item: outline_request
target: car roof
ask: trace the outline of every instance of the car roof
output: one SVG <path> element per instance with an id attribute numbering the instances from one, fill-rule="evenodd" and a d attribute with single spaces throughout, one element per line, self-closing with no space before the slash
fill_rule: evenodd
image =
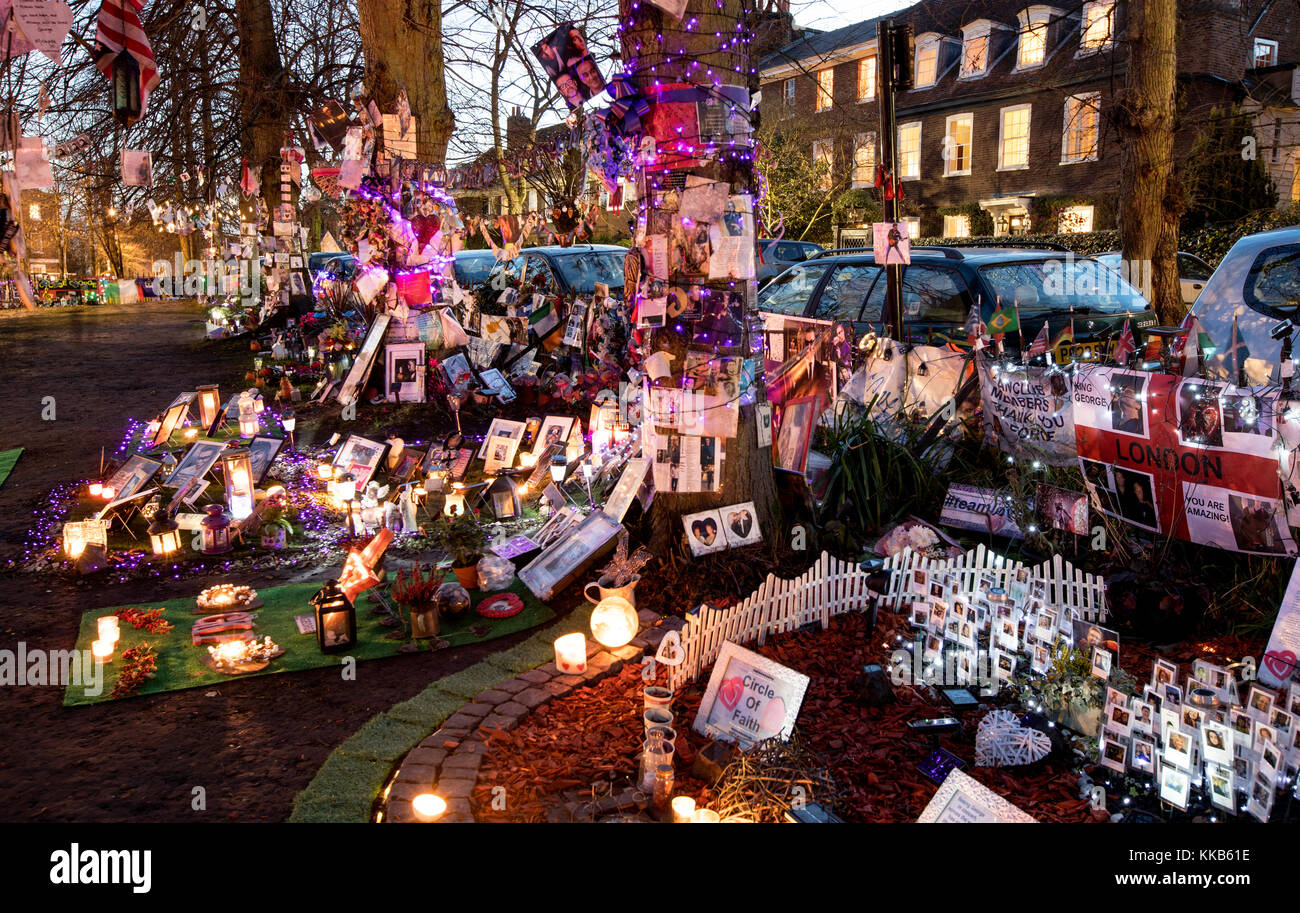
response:
<path id="1" fill-rule="evenodd" d="M 558 245 L 536 246 L 521 249 L 521 253 L 542 253 L 551 256 L 586 252 L 619 252 L 626 253 L 628 249 L 617 245 L 597 244 L 576 244 L 566 247 Z"/>
<path id="2" fill-rule="evenodd" d="M 1035 262 L 1058 258 L 1070 252 L 1064 250 L 987 247 L 957 247 L 924 245 L 911 247 L 911 258 L 913 263 L 951 263 L 968 262 L 979 265 L 995 262 L 1001 263 L 1018 261 Z M 874 263 L 874 253 L 869 247 L 858 250 L 848 251 L 841 249 L 816 255 L 810 262 L 854 262 L 869 261 Z M 1076 255 L 1076 259 L 1089 259 Z"/>
<path id="3" fill-rule="evenodd" d="M 454 252 L 454 258 L 496 258 L 495 253 L 489 249 L 474 249 L 472 250 L 462 250 Z"/>

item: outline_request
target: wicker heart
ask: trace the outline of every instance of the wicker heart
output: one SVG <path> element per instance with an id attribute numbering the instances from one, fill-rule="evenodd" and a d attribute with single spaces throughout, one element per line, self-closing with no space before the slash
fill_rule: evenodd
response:
<path id="1" fill-rule="evenodd" d="M 1017 766 L 1033 763 L 1047 756 L 1051 750 L 1051 742 L 1047 735 L 1041 731 L 1024 726 L 1015 714 L 1006 710 L 995 710 L 986 715 L 979 723 L 976 736 L 976 766 Z"/>

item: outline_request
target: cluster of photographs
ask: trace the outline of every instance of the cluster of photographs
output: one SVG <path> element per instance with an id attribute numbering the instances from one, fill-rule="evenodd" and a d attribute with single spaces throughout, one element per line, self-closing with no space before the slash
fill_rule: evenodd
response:
<path id="1" fill-rule="evenodd" d="M 606 83 L 594 59 L 589 51 L 584 31 L 572 22 L 564 22 L 552 33 L 532 47 L 533 52 L 571 110 L 579 108 L 585 101 L 605 91 Z"/>

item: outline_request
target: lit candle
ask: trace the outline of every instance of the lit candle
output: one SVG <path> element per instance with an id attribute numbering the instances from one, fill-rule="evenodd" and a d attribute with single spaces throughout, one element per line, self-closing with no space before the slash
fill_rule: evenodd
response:
<path id="1" fill-rule="evenodd" d="M 720 816 L 718 812 L 710 809 L 696 809 L 692 818 L 692 823 L 720 823 Z"/>
<path id="2" fill-rule="evenodd" d="M 563 674 L 580 674 L 586 671 L 586 636 L 580 632 L 576 632 L 559 637 L 555 640 L 556 666 Z"/>
<path id="3" fill-rule="evenodd" d="M 412 808 L 416 816 L 420 821 L 427 822 L 435 821 L 445 813 L 447 805 L 444 799 L 432 793 L 422 793 L 412 798 Z"/>
<path id="4" fill-rule="evenodd" d="M 113 615 L 99 617 L 97 620 L 97 631 L 99 640 L 115 644 L 120 638 L 119 620 L 117 616 Z"/>
<path id="5" fill-rule="evenodd" d="M 691 823 L 695 812 L 695 808 L 696 804 L 694 798 L 687 796 L 677 796 L 672 799 L 672 807 L 674 823 Z"/>
<path id="6" fill-rule="evenodd" d="M 112 486 L 104 485 L 101 490 L 101 495 L 104 500 L 108 501 L 112 501 L 116 493 L 115 489 Z"/>
<path id="7" fill-rule="evenodd" d="M 89 495 L 97 497 L 101 495 L 103 488 L 102 482 L 92 482 L 89 487 Z"/>
<path id="8" fill-rule="evenodd" d="M 111 641 L 101 639 L 92 642 L 91 648 L 93 657 L 96 662 L 105 663 L 110 662 L 114 651 L 115 643 Z"/>

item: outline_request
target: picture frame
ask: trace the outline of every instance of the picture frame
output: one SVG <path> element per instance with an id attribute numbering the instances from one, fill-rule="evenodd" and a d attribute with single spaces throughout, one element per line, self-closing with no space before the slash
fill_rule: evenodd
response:
<path id="1" fill-rule="evenodd" d="M 1159 793 L 1161 800 L 1175 806 L 1181 810 L 1185 810 L 1190 792 L 1190 775 L 1185 771 L 1167 762 L 1161 761 Z"/>
<path id="2" fill-rule="evenodd" d="M 489 450 L 489 441 L 495 437 L 505 437 L 512 438 L 518 441 L 522 441 L 527 422 L 498 418 L 494 418 L 489 426 L 482 443 L 476 455 L 477 458 L 486 460 Z"/>
<path id="3" fill-rule="evenodd" d="M 627 463 L 614 487 L 606 500 L 603 511 L 614 520 L 621 523 L 636 496 L 644 484 L 652 462 L 647 458 L 631 458 Z"/>
<path id="4" fill-rule="evenodd" d="M 1121 773 L 1126 770 L 1128 758 L 1128 747 L 1123 735 L 1112 730 L 1104 730 L 1100 742 L 1099 762 L 1101 766 Z"/>
<path id="5" fill-rule="evenodd" d="M 167 443 L 174 432 L 181 424 L 188 413 L 192 403 L 197 397 L 197 392 L 187 392 L 179 395 L 167 408 L 164 412 L 159 425 L 148 445 L 149 449 L 157 448 Z"/>
<path id="6" fill-rule="evenodd" d="M 419 475 L 427 457 L 428 450 L 424 448 L 408 448 L 403 451 L 397 464 L 389 473 L 390 481 L 400 484 L 411 482 Z"/>
<path id="7" fill-rule="evenodd" d="M 132 454 L 105 483 L 113 489 L 115 499 L 125 499 L 142 489 L 158 472 L 162 467 L 162 462 L 139 454 Z"/>
<path id="8" fill-rule="evenodd" d="M 489 475 L 496 475 L 502 471 L 512 468 L 520 443 L 520 436 L 512 436 L 505 434 L 486 438 L 485 443 L 487 450 L 485 459 L 484 472 Z"/>
<path id="9" fill-rule="evenodd" d="M 623 531 L 623 526 L 599 510 L 589 515 L 570 531 L 545 548 L 541 554 L 518 572 L 518 577 L 538 599 L 547 600 L 574 580 L 599 557 L 613 548 L 618 534 Z"/>
<path id="10" fill-rule="evenodd" d="M 1130 743 L 1129 766 L 1138 771 L 1149 774 L 1153 773 L 1156 756 L 1156 749 L 1154 740 L 1140 736 L 1134 735 L 1131 739 Z"/>
<path id="11" fill-rule="evenodd" d="M 356 357 L 349 372 L 338 389 L 338 402 L 345 407 L 356 400 L 361 386 L 368 377 L 391 318 L 386 312 L 376 316 Z"/>
<path id="12" fill-rule="evenodd" d="M 554 443 L 566 444 L 569 442 L 576 418 L 572 416 L 562 416 L 546 415 L 536 435 L 532 452 L 540 457 L 541 452 Z"/>
<path id="13" fill-rule="evenodd" d="M 248 446 L 254 484 L 259 486 L 263 482 L 276 457 L 285 443 L 285 439 L 267 435 L 257 435 L 250 440 Z"/>
<path id="14" fill-rule="evenodd" d="M 786 741 L 790 737 L 810 680 L 808 676 L 726 640 L 721 647 L 692 728 L 706 738 L 735 742 L 743 747 L 773 737 Z"/>
<path id="15" fill-rule="evenodd" d="M 821 395 L 814 394 L 788 400 L 783 406 L 781 418 L 775 441 L 776 450 L 774 464 L 781 468 L 802 473 L 806 471 L 808 452 L 816 422 L 821 412 Z"/>
<path id="16" fill-rule="evenodd" d="M 193 506 L 194 501 L 204 493 L 210 484 L 209 480 L 200 476 L 191 478 L 177 489 L 173 496 L 173 503 L 189 506 Z"/>
<path id="17" fill-rule="evenodd" d="M 118 498 L 108 504 L 95 515 L 94 519 L 111 521 L 116 514 L 124 507 L 131 505 L 133 510 L 139 506 L 139 502 L 157 492 L 158 488 L 151 488 L 133 494 L 127 497 Z"/>
<path id="18" fill-rule="evenodd" d="M 1037 820 L 972 777 L 955 768 L 948 773 L 944 781 L 918 818 L 916 823 L 1036 823 Z"/>
<path id="19" fill-rule="evenodd" d="M 166 488 L 180 488 L 191 479 L 203 479 L 226 450 L 226 442 L 205 439 L 196 439 L 191 445 L 173 471 L 161 484 Z"/>
<path id="20" fill-rule="evenodd" d="M 385 398 L 386 402 L 411 403 L 423 403 L 425 399 L 426 350 L 423 342 L 389 343 L 385 348 Z"/>
<path id="21" fill-rule="evenodd" d="M 387 443 L 372 440 L 356 434 L 349 434 L 337 451 L 333 462 L 336 476 L 341 472 L 350 472 L 355 478 L 357 489 L 362 489 L 370 480 L 380 465 L 389 447 Z"/>
<path id="22" fill-rule="evenodd" d="M 718 510 L 714 509 L 681 516 L 688 544 L 692 554 L 697 557 L 726 550 L 728 546 L 726 536 L 722 529 L 722 519 Z"/>

